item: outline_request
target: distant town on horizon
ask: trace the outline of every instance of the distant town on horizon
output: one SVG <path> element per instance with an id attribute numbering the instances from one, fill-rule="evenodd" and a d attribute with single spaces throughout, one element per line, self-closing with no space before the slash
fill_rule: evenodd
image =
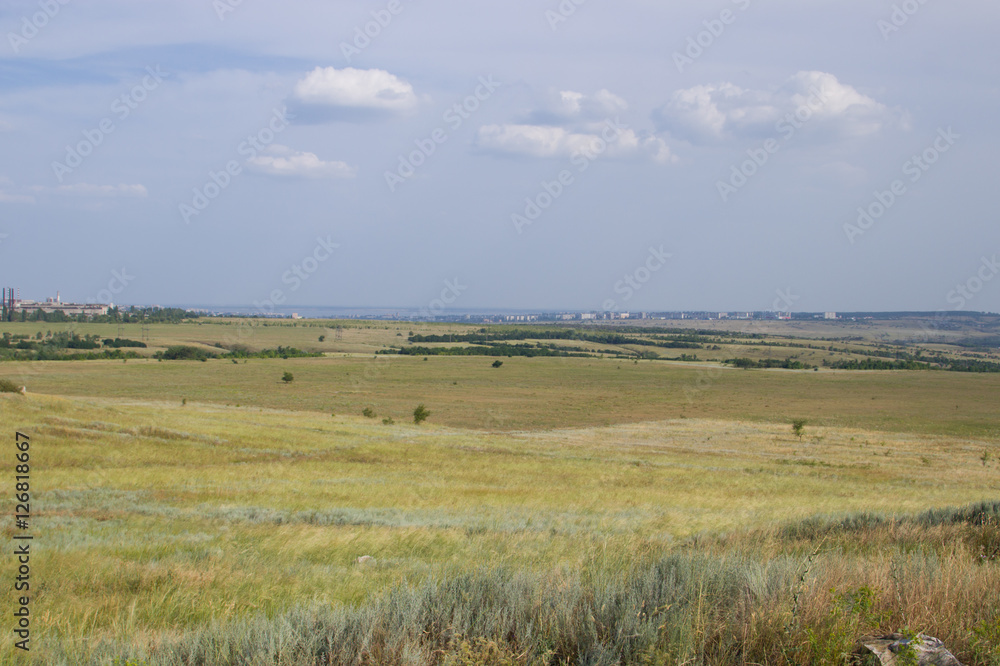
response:
<path id="1" fill-rule="evenodd" d="M 42 301 L 20 298 L 18 289 L 3 288 L 3 321 L 36 319 L 39 312 L 48 315 L 59 313 L 68 317 L 102 318 L 115 316 L 117 312 L 139 312 L 175 309 L 200 316 L 219 317 L 243 317 L 277 319 L 338 319 L 409 320 L 478 323 L 596 322 L 600 321 L 649 320 L 820 320 L 833 321 L 888 320 L 906 318 L 940 316 L 940 312 L 920 311 L 797 312 L 776 310 L 734 311 L 700 310 L 639 311 L 559 310 L 523 310 L 504 308 L 437 309 L 322 306 L 288 306 L 267 311 L 251 306 L 162 305 L 146 304 L 116 305 L 112 303 L 78 303 L 62 301 L 60 292 Z M 974 317 L 994 315 L 998 313 L 956 310 L 947 312 L 948 316 Z"/>

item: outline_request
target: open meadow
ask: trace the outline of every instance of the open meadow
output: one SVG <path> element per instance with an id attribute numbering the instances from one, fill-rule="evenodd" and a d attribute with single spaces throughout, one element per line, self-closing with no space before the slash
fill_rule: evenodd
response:
<path id="1" fill-rule="evenodd" d="M 911 0 L 764 1 L 540 0 L 467 1 L 3 0 L 0 63 L 0 435 L 0 539 L 0 666 L 1000 666 L 1000 235 L 996 200 L 1000 126 L 1000 3 Z"/>
<path id="2" fill-rule="evenodd" d="M 0 394 L 0 417 L 12 450 L 15 430 L 31 437 L 32 653 L 8 663 L 69 664 L 389 664 L 843 663 L 861 634 L 911 630 L 940 637 L 965 664 L 1000 664 L 1000 373 L 927 370 L 735 369 L 720 362 L 655 360 L 628 356 L 637 346 L 596 343 L 590 356 L 494 357 L 384 354 L 412 333 L 467 335 L 471 327 L 383 323 L 311 326 L 261 326 L 209 321 L 198 324 L 152 326 L 139 359 L 5 361 L 0 376 L 28 388 L 27 394 Z M 288 346 L 320 355 L 162 360 L 153 354 L 180 344 L 217 352 L 239 343 L 254 351 Z M 22 323 L 0 329 L 33 337 L 54 325 Z M 78 333 L 116 338 L 115 326 L 77 324 Z M 0 577 L 13 581 L 17 562 L 0 558 Z M 0 647 L 7 660 L 16 637 L 5 632 Z M 419 403 L 431 412 L 425 424 L 412 422 Z M 789 351 L 804 340 L 783 332 Z M 10 521 L 2 528 L 9 543 L 17 530 Z"/>

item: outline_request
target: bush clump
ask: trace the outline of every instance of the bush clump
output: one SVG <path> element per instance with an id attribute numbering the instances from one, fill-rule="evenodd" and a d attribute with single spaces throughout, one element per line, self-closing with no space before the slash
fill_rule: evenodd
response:
<path id="1" fill-rule="evenodd" d="M 114 339 L 104 339 L 102 343 L 104 347 L 113 348 L 147 348 L 147 344 L 143 342 L 121 338 L 116 338 Z"/>
<path id="2" fill-rule="evenodd" d="M 9 380 L 5 379 L 0 379 L 0 393 L 20 393 L 20 387 L 13 382 Z"/>
<path id="3" fill-rule="evenodd" d="M 183 345 L 169 346 L 165 351 L 159 352 L 154 356 L 167 360 L 191 360 L 206 361 L 210 358 L 215 358 L 215 355 L 205 350 L 196 347 Z"/>

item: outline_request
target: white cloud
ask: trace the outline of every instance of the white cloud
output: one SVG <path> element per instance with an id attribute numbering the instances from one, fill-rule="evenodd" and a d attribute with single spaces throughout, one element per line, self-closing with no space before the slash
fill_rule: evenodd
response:
<path id="1" fill-rule="evenodd" d="M 28 195 L 12 194 L 8 193 L 4 190 L 0 190 L 0 203 L 24 203 L 31 204 L 35 203 L 34 197 Z"/>
<path id="2" fill-rule="evenodd" d="M 771 91 L 747 90 L 730 83 L 701 85 L 675 92 L 670 102 L 654 114 L 662 128 L 679 137 L 698 143 L 712 142 L 737 137 L 772 135 L 781 130 L 778 124 L 798 120 L 799 124 L 808 124 L 839 136 L 863 136 L 876 133 L 893 124 L 905 125 L 905 117 L 848 85 L 843 84 L 832 74 L 815 71 L 802 71 L 791 77 L 778 89 Z"/>
<path id="3" fill-rule="evenodd" d="M 248 164 L 256 171 L 270 175 L 305 178 L 353 178 L 358 170 L 341 161 L 321 161 L 316 154 L 308 152 L 296 152 L 285 146 L 277 145 L 271 145 L 265 153 L 248 160 Z"/>
<path id="4" fill-rule="evenodd" d="M 571 157 L 579 154 L 588 155 L 605 155 L 616 157 L 630 157 L 645 154 L 660 163 L 675 160 L 667 145 L 658 137 L 641 137 L 632 129 L 616 129 L 612 123 L 585 126 L 578 132 L 554 126 L 513 124 L 483 126 L 478 130 L 477 146 L 491 152 L 540 158 Z"/>
<path id="5" fill-rule="evenodd" d="M 649 136 L 642 140 L 641 148 L 656 162 L 660 164 L 675 163 L 679 161 L 676 155 L 673 154 L 668 145 L 663 139 L 655 136 Z"/>
<path id="6" fill-rule="evenodd" d="M 596 119 L 612 117 L 628 109 L 628 104 L 625 100 L 605 89 L 603 89 L 591 96 L 572 91 L 563 91 L 559 93 L 558 99 L 553 108 L 554 112 L 567 118 L 579 118 Z"/>
<path id="7" fill-rule="evenodd" d="M 125 184 L 120 184 L 116 186 L 106 185 L 97 185 L 82 183 L 71 185 L 66 185 L 60 186 L 53 191 L 59 194 L 93 197 L 136 197 L 141 198 L 146 197 L 148 193 L 146 187 L 140 184 L 131 185 Z"/>
<path id="8" fill-rule="evenodd" d="M 294 89 L 294 98 L 301 103 L 312 105 L 398 112 L 406 111 L 416 107 L 418 100 L 411 85 L 385 70 L 374 69 L 366 70 L 347 68 L 339 70 L 332 67 L 318 67 L 297 83 Z"/>
<path id="9" fill-rule="evenodd" d="M 630 108 L 626 100 L 603 88 L 592 95 L 568 90 L 550 94 L 543 106 L 529 114 L 523 122 L 487 125 L 479 128 L 476 141 L 477 147 L 488 152 L 545 159 L 571 157 L 579 154 L 608 156 L 622 159 L 645 156 L 659 163 L 676 161 L 667 144 L 659 137 L 638 133 L 622 122 L 619 116 Z"/>
<path id="10" fill-rule="evenodd" d="M 485 149 L 514 154 L 529 155 L 535 157 L 552 157 L 572 154 L 588 147 L 594 137 L 581 134 L 574 134 L 561 127 L 532 125 L 488 125 L 480 128 L 478 134 L 478 145 Z"/>
<path id="11" fill-rule="evenodd" d="M 559 93 L 559 98 L 556 107 L 568 115 L 575 115 L 580 113 L 585 95 L 581 93 L 570 91 L 563 91 Z"/>
<path id="12" fill-rule="evenodd" d="M 0 203 L 24 203 L 31 204 L 35 203 L 35 198 L 29 195 L 16 193 L 17 190 L 23 190 L 23 188 L 19 188 L 10 178 L 5 175 L 0 175 Z"/>
<path id="13" fill-rule="evenodd" d="M 588 121 L 601 121 L 614 118 L 628 109 L 629 105 L 624 99 L 605 89 L 603 89 L 592 95 L 571 91 L 551 92 L 537 109 L 528 114 L 524 119 L 524 124 L 565 126 Z"/>
<path id="14" fill-rule="evenodd" d="M 0 203 L 36 203 L 35 195 L 52 195 L 71 196 L 91 198 L 145 198 L 148 194 L 146 187 L 140 184 L 99 185 L 84 183 L 58 186 L 54 188 L 40 185 L 21 187 L 15 186 L 11 180 L 4 176 L 0 176 L 0 196 Z M 17 193 L 17 189 L 24 194 Z"/>

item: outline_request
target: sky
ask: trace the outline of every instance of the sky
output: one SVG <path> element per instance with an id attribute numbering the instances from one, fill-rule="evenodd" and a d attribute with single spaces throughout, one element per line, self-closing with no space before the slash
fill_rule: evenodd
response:
<path id="1" fill-rule="evenodd" d="M 996 202 L 1000 133 L 1000 4 L 985 0 L 416 0 L 32 0 L 2 0 L 0 12 L 0 280 L 27 298 L 143 304 L 251 305 L 261 311 L 293 306 L 556 310 L 1000 311 L 1000 228 Z"/>

